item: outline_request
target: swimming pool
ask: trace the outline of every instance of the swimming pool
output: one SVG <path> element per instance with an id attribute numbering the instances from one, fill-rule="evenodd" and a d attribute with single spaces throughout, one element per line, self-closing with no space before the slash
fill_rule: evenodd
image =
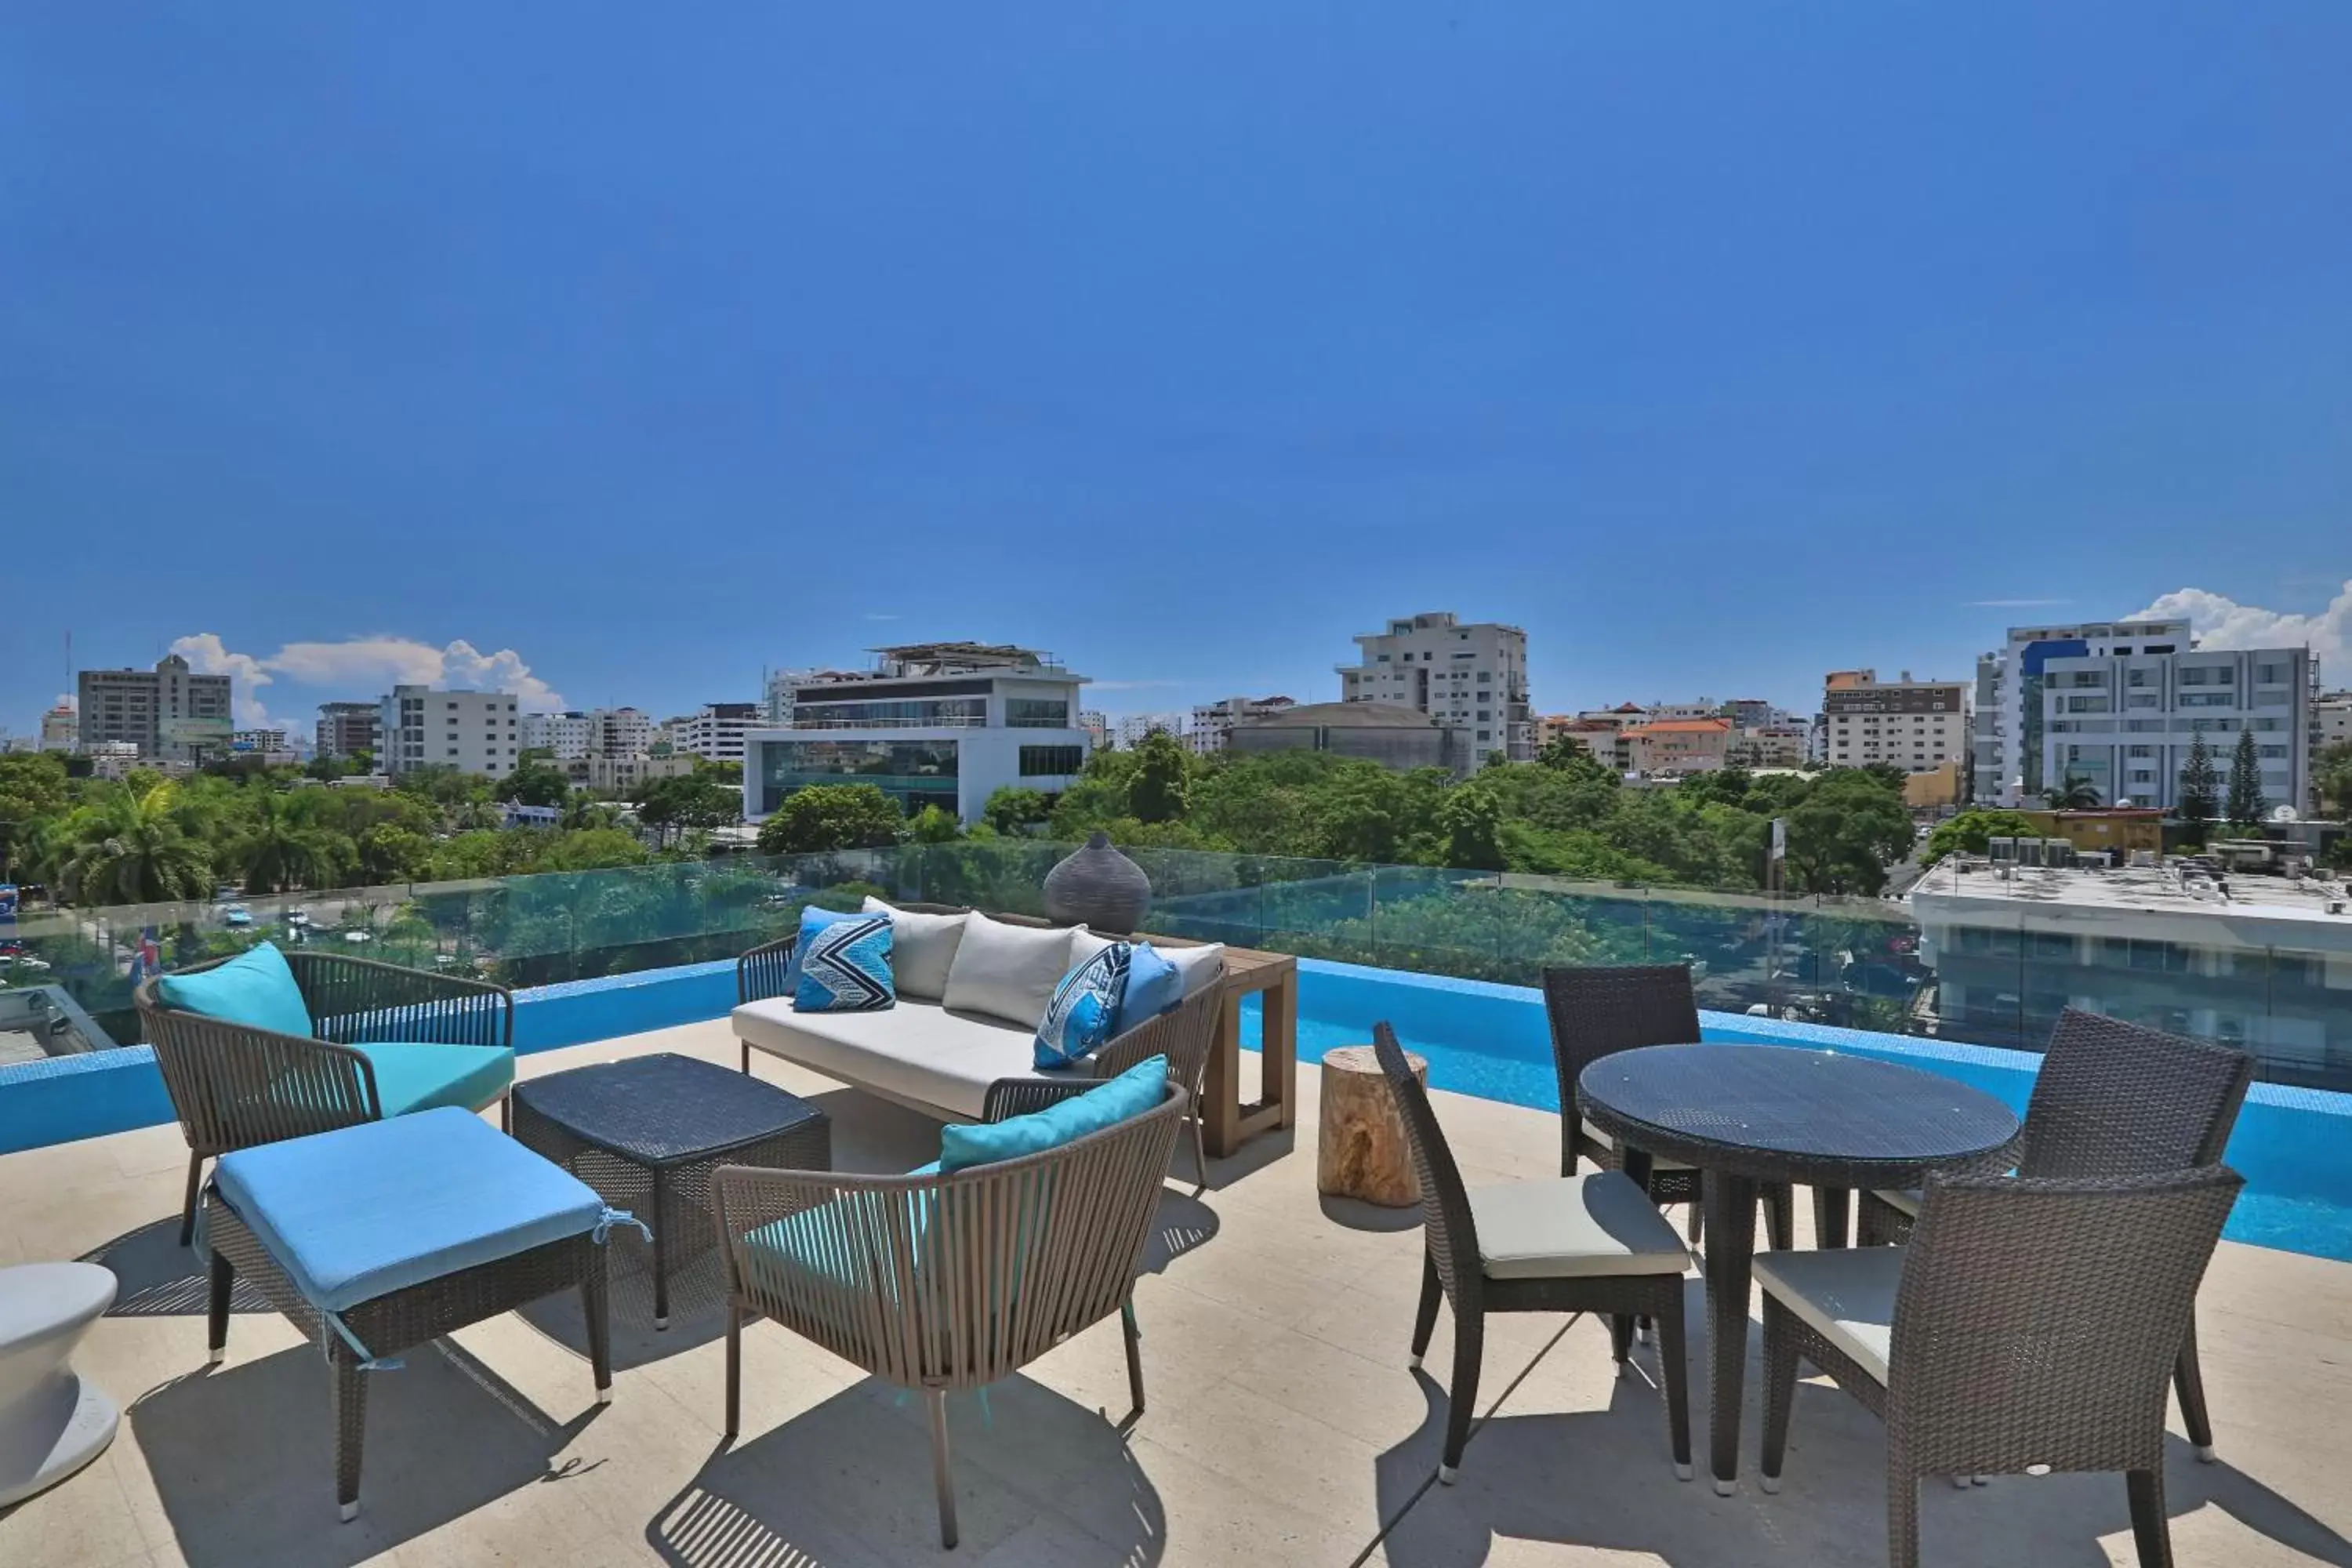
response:
<path id="1" fill-rule="evenodd" d="M 1432 1087 L 1554 1112 L 1559 1100 L 1540 992 L 1527 988 L 1302 959 L 1298 1028 L 1299 1059 L 1315 1063 L 1332 1047 L 1370 1043 L 1374 1022 L 1389 1021 L 1405 1047 L 1427 1058 Z M 2240 1120 L 2226 1157 L 2248 1179 L 2225 1233 L 2231 1240 L 2352 1262 L 2352 1096 L 2257 1084 Z M 1722 1014 L 1701 1013 L 1704 1038 L 1843 1050 L 1905 1063 L 1959 1079 L 1998 1096 L 2021 1114 L 2039 1058 L 2030 1053 Z M 1255 998 L 1244 1010 L 1243 1044 L 1255 1050 L 1262 1037 Z"/>

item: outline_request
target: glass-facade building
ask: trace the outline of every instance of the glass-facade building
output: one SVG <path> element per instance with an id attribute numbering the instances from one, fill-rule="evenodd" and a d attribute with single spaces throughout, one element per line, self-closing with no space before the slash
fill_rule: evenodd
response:
<path id="1" fill-rule="evenodd" d="M 759 746 L 759 814 L 769 815 L 794 790 L 810 784 L 871 784 L 900 802 L 910 816 L 931 805 L 953 814 L 959 810 L 960 747 L 955 741 L 815 739 L 764 740 Z"/>

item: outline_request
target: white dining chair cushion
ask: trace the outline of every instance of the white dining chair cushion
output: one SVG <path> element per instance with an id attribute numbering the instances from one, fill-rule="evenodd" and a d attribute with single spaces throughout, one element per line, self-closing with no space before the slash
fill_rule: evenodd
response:
<path id="1" fill-rule="evenodd" d="M 1619 1172 L 1471 1187 L 1466 1194 L 1486 1274 L 1495 1279 L 1540 1279 L 1636 1274 L 1678 1274 L 1689 1266 L 1689 1254 L 1675 1233 L 1639 1187 Z"/>
<path id="2" fill-rule="evenodd" d="M 1884 1247 L 1767 1252 L 1755 1256 L 1752 1276 L 1768 1295 L 1778 1299 L 1802 1321 L 1884 1384 L 1887 1381 L 1894 1313 L 1906 1247 Z"/>

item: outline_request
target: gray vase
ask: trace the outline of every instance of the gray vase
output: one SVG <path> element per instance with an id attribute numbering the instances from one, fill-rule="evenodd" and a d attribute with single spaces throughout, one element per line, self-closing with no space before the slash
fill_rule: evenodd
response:
<path id="1" fill-rule="evenodd" d="M 1140 926 L 1150 904 L 1151 889 L 1141 868 L 1112 846 L 1106 833 L 1096 831 L 1079 850 L 1053 867 L 1043 883 L 1044 906 L 1050 919 L 1064 924 L 1083 923 L 1098 931 L 1129 933 Z"/>

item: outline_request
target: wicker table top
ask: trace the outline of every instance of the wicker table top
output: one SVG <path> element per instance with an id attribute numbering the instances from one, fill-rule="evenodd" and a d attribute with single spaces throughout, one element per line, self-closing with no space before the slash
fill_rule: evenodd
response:
<path id="1" fill-rule="evenodd" d="M 2002 1101 L 1948 1078 L 1867 1058 L 1778 1046 L 1696 1044 L 1651 1047 L 1613 1053 L 1592 1063 L 1579 1078 L 1578 1099 L 1585 1115 L 1610 1135 L 1662 1159 L 1769 1180 L 1835 1187 L 1917 1186 L 1928 1171 L 2006 1170 L 2020 1130 L 2019 1120 Z"/>
<path id="2" fill-rule="evenodd" d="M 656 1166 L 701 1160 L 737 1147 L 765 1142 L 793 1127 L 826 1117 L 822 1108 L 773 1085 L 696 1058 L 663 1053 L 562 1071 L 519 1082 L 511 1092 L 518 1104 L 584 1142 L 641 1164 Z"/>

